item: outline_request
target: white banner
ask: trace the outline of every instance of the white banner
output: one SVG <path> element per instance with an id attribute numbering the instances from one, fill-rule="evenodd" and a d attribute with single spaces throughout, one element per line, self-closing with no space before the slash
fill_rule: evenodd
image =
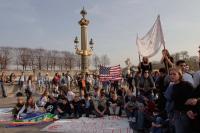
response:
<path id="1" fill-rule="evenodd" d="M 56 121 L 43 129 L 41 131 L 53 132 L 57 132 L 76 133 L 131 133 L 133 132 L 131 128 L 130 130 L 129 124 L 127 118 L 125 118 L 114 116 L 109 116 L 111 117 L 95 118 L 90 118 L 82 117 L 78 119 L 64 119 L 57 121 Z"/>
<path id="2" fill-rule="evenodd" d="M 162 45 L 165 45 L 164 38 L 163 34 L 160 20 L 160 16 L 158 16 L 153 26 L 146 35 L 142 38 L 140 39 L 137 35 L 136 43 L 138 47 L 139 54 L 144 57 L 151 57 L 155 55 L 159 50 Z"/>

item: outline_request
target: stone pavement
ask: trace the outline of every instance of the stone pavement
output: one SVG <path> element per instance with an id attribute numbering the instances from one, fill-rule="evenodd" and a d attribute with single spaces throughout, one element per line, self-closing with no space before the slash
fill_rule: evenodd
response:
<path id="1" fill-rule="evenodd" d="M 8 128 L 0 127 L 0 133 L 48 133 L 46 132 L 39 131 L 48 125 L 50 124 L 43 124 L 45 125 L 29 126 L 24 127 Z M 16 101 L 15 94 L 17 91 L 17 87 L 15 86 L 8 86 L 6 85 L 7 90 L 8 94 L 8 97 L 7 98 L 3 98 L 1 94 L 1 89 L 0 92 L 0 108 L 11 107 L 13 107 L 15 105 Z M 39 94 L 36 94 L 35 97 L 38 98 L 39 96 Z M 136 133 L 138 132 L 134 131 L 132 132 Z"/>

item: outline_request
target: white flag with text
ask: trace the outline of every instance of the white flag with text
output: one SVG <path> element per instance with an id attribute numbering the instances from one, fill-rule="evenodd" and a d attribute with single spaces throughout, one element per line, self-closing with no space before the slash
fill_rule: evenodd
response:
<path id="1" fill-rule="evenodd" d="M 136 42 L 138 49 L 140 55 L 144 57 L 144 56 L 147 57 L 151 57 L 155 55 L 159 50 L 162 45 L 165 45 L 164 38 L 163 34 L 160 20 L 160 16 L 158 16 L 156 20 L 156 21 L 153 26 L 146 35 L 142 38 L 141 39 L 137 36 Z"/>

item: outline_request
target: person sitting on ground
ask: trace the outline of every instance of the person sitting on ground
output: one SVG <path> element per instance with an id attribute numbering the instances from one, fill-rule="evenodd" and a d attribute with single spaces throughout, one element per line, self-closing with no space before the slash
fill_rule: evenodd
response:
<path id="1" fill-rule="evenodd" d="M 48 102 L 45 104 L 44 109 L 45 112 L 53 114 L 56 114 L 57 104 L 57 100 L 52 96 L 48 96 Z"/>
<path id="2" fill-rule="evenodd" d="M 128 119 L 133 119 L 135 116 L 135 112 L 137 109 L 136 101 L 136 97 L 135 96 L 131 96 L 131 99 L 126 103 L 124 107 L 127 115 Z"/>
<path id="3" fill-rule="evenodd" d="M 47 88 L 41 96 L 38 102 L 38 104 L 40 107 L 44 107 L 46 104 L 48 100 L 48 96 L 49 94 Z"/>
<path id="4" fill-rule="evenodd" d="M 59 93 L 59 88 L 58 83 L 55 83 L 52 94 L 55 98 L 58 98 L 60 91 Z"/>
<path id="5" fill-rule="evenodd" d="M 57 109 L 59 116 L 59 117 L 63 117 L 67 115 L 66 114 L 72 115 L 70 114 L 72 113 L 70 105 L 66 97 L 64 96 L 60 96 L 58 100 Z"/>
<path id="6" fill-rule="evenodd" d="M 80 117 L 82 116 L 83 112 L 82 99 L 81 100 L 79 96 L 75 96 L 73 102 L 72 100 L 71 104 L 72 102 L 71 107 L 73 111 L 74 115 L 75 118 Z"/>
<path id="7" fill-rule="evenodd" d="M 109 111 L 110 115 L 119 115 L 120 113 L 121 106 L 121 102 L 117 96 L 117 95 L 115 92 L 111 94 L 111 99 L 110 97 L 108 105 L 109 107 Z"/>
<path id="8" fill-rule="evenodd" d="M 25 105 L 24 103 L 24 105 L 19 112 L 17 116 L 17 119 L 20 119 L 21 115 L 23 119 L 23 116 L 25 116 L 29 114 L 33 114 L 39 112 L 40 111 L 37 105 L 36 106 L 36 102 L 34 100 L 33 96 L 31 96 L 27 98 L 27 101 Z"/>
<path id="9" fill-rule="evenodd" d="M 59 98 L 63 97 L 67 98 L 67 93 L 64 86 L 60 86 L 59 89 L 59 93 L 57 99 L 61 99 Z"/>
<path id="10" fill-rule="evenodd" d="M 66 96 L 68 101 L 70 105 L 70 107 L 72 110 L 70 111 L 74 110 L 73 102 L 75 97 L 75 94 L 72 90 L 68 89 L 67 90 L 67 96 Z M 71 113 L 72 113 L 72 112 L 71 111 Z"/>
<path id="11" fill-rule="evenodd" d="M 17 99 L 17 103 L 14 108 L 13 107 L 12 113 L 14 117 L 15 120 L 17 117 L 17 115 L 24 105 L 25 103 L 23 94 L 20 92 L 19 91 L 16 95 Z"/>
<path id="12" fill-rule="evenodd" d="M 160 114 L 160 113 L 159 109 L 156 108 L 153 112 L 153 120 L 151 126 L 151 132 L 149 133 L 163 133 L 162 130 L 163 123 L 164 121 Z"/>
<path id="13" fill-rule="evenodd" d="M 98 97 L 100 94 L 100 89 L 98 88 L 94 88 L 93 96 L 96 97 Z"/>
<path id="14" fill-rule="evenodd" d="M 100 96 L 95 99 L 94 98 L 93 104 L 94 102 L 94 112 L 97 117 L 103 117 L 107 112 L 108 107 L 107 106 L 107 100 L 105 96 L 105 91 L 102 89 L 101 88 L 100 95 Z"/>
<path id="15" fill-rule="evenodd" d="M 118 97 L 121 97 L 119 98 L 124 99 L 126 95 L 127 91 L 125 88 L 121 87 L 116 91 Z"/>
<path id="16" fill-rule="evenodd" d="M 66 89 L 68 90 L 67 93 L 67 99 L 70 103 L 74 100 L 75 96 L 75 93 L 70 89 Z"/>
<path id="17" fill-rule="evenodd" d="M 131 101 L 132 97 L 134 96 L 132 92 L 129 90 L 128 89 L 125 97 L 124 100 L 124 107 L 125 109 L 125 105 L 130 101 Z"/>
<path id="18" fill-rule="evenodd" d="M 146 106 L 145 111 L 147 111 L 147 113 L 150 113 L 148 114 L 152 115 L 154 110 L 156 106 L 155 101 L 144 96 L 143 98 L 145 106 Z"/>
<path id="19" fill-rule="evenodd" d="M 109 100 L 111 98 L 113 93 L 115 93 L 114 88 L 112 86 L 109 90 L 109 92 L 107 96 L 106 96 Z M 99 93 L 99 95 L 100 95 L 100 94 Z"/>
<path id="20" fill-rule="evenodd" d="M 145 117 L 145 107 L 143 102 L 144 102 L 142 98 L 138 97 L 136 101 L 136 105 L 138 109 L 135 111 L 135 117 L 136 121 L 135 125 L 135 129 L 142 132 L 143 130 L 144 132 L 145 125 L 145 121 L 144 123 Z"/>
<path id="21" fill-rule="evenodd" d="M 90 113 L 91 115 L 94 109 L 94 107 L 93 102 L 90 96 L 90 94 L 86 94 L 85 97 L 84 102 L 83 100 L 84 106 L 84 111 L 86 115 L 86 117 L 89 117 Z"/>

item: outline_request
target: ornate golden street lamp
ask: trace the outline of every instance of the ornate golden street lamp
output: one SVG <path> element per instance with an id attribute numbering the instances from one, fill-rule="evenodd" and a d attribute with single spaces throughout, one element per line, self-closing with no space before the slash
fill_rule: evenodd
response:
<path id="1" fill-rule="evenodd" d="M 83 8 L 80 13 L 82 16 L 81 21 L 80 19 L 79 23 L 81 27 L 81 49 L 79 49 L 79 44 L 78 46 L 79 42 L 78 37 L 76 36 L 74 41 L 75 45 L 76 54 L 80 55 L 81 57 L 81 70 L 82 74 L 88 73 L 89 72 L 89 68 L 88 57 L 92 55 L 94 42 L 93 43 L 93 39 L 91 39 L 89 43 L 90 47 L 89 49 L 88 46 L 88 42 L 87 27 L 89 23 L 89 19 L 88 21 L 85 17 L 87 14 L 86 10 Z"/>

